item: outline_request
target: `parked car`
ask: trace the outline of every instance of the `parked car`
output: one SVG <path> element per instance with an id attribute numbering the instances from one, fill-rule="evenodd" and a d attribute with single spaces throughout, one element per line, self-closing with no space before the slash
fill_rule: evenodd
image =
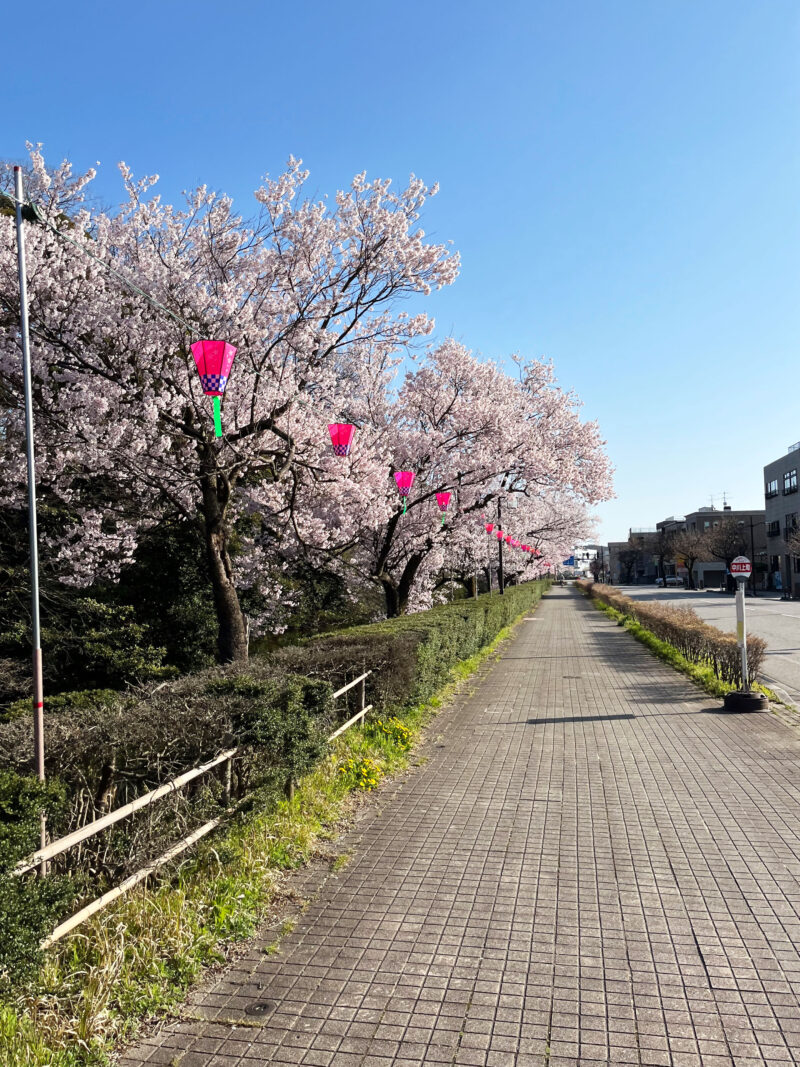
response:
<path id="1" fill-rule="evenodd" d="M 661 577 L 656 578 L 656 586 L 663 587 L 666 583 L 666 586 L 676 586 L 683 587 L 684 583 L 683 579 L 676 575 L 667 575 L 665 579 Z"/>

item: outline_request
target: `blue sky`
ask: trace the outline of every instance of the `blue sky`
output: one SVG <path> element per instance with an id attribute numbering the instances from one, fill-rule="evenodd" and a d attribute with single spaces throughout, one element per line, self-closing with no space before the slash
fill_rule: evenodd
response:
<path id="1" fill-rule="evenodd" d="M 428 233 L 453 241 L 464 259 L 460 279 L 429 302 L 439 337 L 451 333 L 484 356 L 502 360 L 512 351 L 553 359 L 561 384 L 580 393 L 585 417 L 598 418 L 616 469 L 616 500 L 600 508 L 602 539 L 623 539 L 629 526 L 645 526 L 727 495 L 734 507 L 763 506 L 762 467 L 800 438 L 797 368 L 800 268 L 800 7 L 795 0 L 753 4 L 716 0 L 582 0 L 444 4 L 409 0 L 401 6 L 365 3 L 142 0 L 132 7 L 95 3 L 58 4 L 43 0 L 4 53 L 4 112 L 0 156 L 22 159 L 25 140 L 42 141 L 51 162 L 68 155 L 80 167 L 103 163 L 96 189 L 112 205 L 122 198 L 115 163 L 122 158 L 138 173 L 160 173 L 165 197 L 202 181 L 232 194 L 245 212 L 262 173 L 278 173 L 291 153 L 311 168 L 311 189 L 330 194 L 361 170 L 401 182 L 412 172 L 442 185 L 423 222 Z"/>

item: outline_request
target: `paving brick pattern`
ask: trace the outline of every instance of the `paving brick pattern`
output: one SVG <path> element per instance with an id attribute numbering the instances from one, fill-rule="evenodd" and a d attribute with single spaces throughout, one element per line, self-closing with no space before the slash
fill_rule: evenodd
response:
<path id="1" fill-rule="evenodd" d="M 358 828 L 352 862 L 323 885 L 276 957 L 266 955 L 258 941 L 242 960 L 192 998 L 189 1010 L 196 1018 L 169 1025 L 125 1057 L 124 1065 L 177 1064 L 181 1067 L 253 1067 L 265 1063 L 347 1067 L 410 1067 L 421 1064 L 535 1067 L 620 1064 L 720 1067 L 800 1063 L 800 733 L 769 713 L 728 715 L 570 590 L 550 594 L 474 690 L 441 715 L 432 728 L 426 764 L 386 789 L 375 811 Z"/>

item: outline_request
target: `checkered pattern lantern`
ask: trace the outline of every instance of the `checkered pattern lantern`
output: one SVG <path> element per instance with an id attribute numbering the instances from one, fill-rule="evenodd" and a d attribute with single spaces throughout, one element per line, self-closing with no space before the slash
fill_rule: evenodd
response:
<path id="1" fill-rule="evenodd" d="M 337 424 L 328 424 L 334 454 L 342 457 L 349 455 L 355 428 L 352 424 Z"/>
<path id="2" fill-rule="evenodd" d="M 220 398 L 224 393 L 237 348 L 225 341 L 213 340 L 202 340 L 190 345 L 197 368 L 204 394 L 213 397 L 213 406 L 215 433 L 217 437 L 222 437 Z"/>
<path id="3" fill-rule="evenodd" d="M 437 504 L 442 514 L 442 525 L 444 525 L 447 511 L 451 497 L 451 492 L 441 492 L 436 494 Z"/>
<path id="4" fill-rule="evenodd" d="M 414 471 L 398 471 L 394 475 L 398 490 L 404 501 L 403 514 L 406 514 L 407 505 L 407 501 L 415 476 Z"/>

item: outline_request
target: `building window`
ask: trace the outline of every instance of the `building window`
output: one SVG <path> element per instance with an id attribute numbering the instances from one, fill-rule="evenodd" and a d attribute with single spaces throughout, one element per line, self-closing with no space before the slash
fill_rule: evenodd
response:
<path id="1" fill-rule="evenodd" d="M 794 469 L 784 474 L 783 483 L 783 494 L 786 495 L 797 492 L 798 487 L 797 482 L 797 470 Z"/>
<path id="2" fill-rule="evenodd" d="M 784 540 L 788 540 L 797 529 L 797 513 L 785 514 Z"/>
<path id="3" fill-rule="evenodd" d="M 777 496 L 779 491 L 778 484 L 778 478 L 770 480 L 766 485 L 765 492 L 766 498 L 771 498 Z"/>
<path id="4" fill-rule="evenodd" d="M 780 532 L 780 524 L 779 520 L 767 522 L 767 536 L 772 537 L 779 536 Z"/>

